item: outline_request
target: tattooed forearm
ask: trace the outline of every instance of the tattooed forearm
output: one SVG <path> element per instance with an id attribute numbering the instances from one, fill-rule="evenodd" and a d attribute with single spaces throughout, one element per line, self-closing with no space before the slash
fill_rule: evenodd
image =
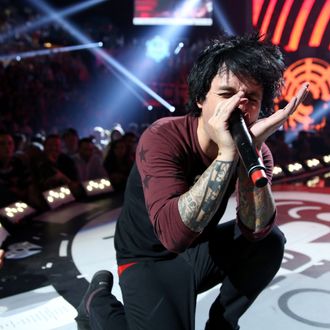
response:
<path id="1" fill-rule="evenodd" d="M 239 170 L 239 190 L 238 188 L 239 199 L 238 214 L 240 219 L 247 227 L 256 232 L 261 230 L 267 226 L 273 215 L 275 211 L 275 204 L 269 184 L 262 188 L 258 188 L 253 186 L 253 184 L 247 177 L 246 171 L 242 169 L 243 170 Z"/>
<path id="2" fill-rule="evenodd" d="M 216 159 L 201 176 L 191 189 L 181 196 L 179 200 L 179 212 L 183 221 L 187 227 L 196 232 L 201 232 L 209 222 L 219 206 L 230 179 L 235 163 L 231 161 L 221 161 Z"/>

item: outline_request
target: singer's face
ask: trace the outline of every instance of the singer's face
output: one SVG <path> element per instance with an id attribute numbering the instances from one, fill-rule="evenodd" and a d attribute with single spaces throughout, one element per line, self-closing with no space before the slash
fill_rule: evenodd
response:
<path id="1" fill-rule="evenodd" d="M 227 106 L 236 107 L 236 105 L 233 106 L 228 100 L 239 92 L 244 93 L 239 97 L 239 102 L 237 106 L 241 109 L 244 114 L 244 119 L 247 125 L 248 126 L 255 122 L 258 118 L 260 111 L 263 93 L 263 87 L 250 79 L 240 79 L 230 71 L 223 69 L 213 78 L 210 89 L 208 92 L 204 101 L 198 103 L 198 105 L 202 111 L 201 115 L 204 128 L 204 131 L 208 134 L 210 139 L 213 140 L 211 130 L 208 129 L 208 123 L 216 108 L 223 108 L 223 112 Z"/>

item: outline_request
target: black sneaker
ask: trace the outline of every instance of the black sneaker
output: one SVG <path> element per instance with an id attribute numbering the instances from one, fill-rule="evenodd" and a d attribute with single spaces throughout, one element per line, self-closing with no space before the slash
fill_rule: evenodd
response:
<path id="1" fill-rule="evenodd" d="M 101 290 L 105 289 L 111 291 L 113 284 L 113 276 L 110 271 L 102 270 L 95 273 L 85 294 L 80 304 L 77 309 L 78 314 L 75 319 L 77 323 L 78 330 L 90 330 L 89 320 L 90 308 L 91 302 L 94 296 Z"/>

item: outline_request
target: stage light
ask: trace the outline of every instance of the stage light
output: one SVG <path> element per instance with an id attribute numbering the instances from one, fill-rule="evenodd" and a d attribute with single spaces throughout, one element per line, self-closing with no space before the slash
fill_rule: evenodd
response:
<path id="1" fill-rule="evenodd" d="M 99 178 L 101 179 L 91 180 L 87 181 L 83 183 L 83 186 L 86 192 L 87 196 L 93 196 L 101 194 L 108 193 L 113 191 L 113 188 L 109 180 L 105 178 Z"/>
<path id="2" fill-rule="evenodd" d="M 20 201 L 13 203 L 4 208 L 0 209 L 0 216 L 8 219 L 11 223 L 15 224 L 19 223 L 19 221 L 28 216 L 36 212 L 36 210 L 25 203 Z"/>
<path id="3" fill-rule="evenodd" d="M 146 56 L 152 59 L 158 63 L 160 62 L 170 55 L 169 48 L 169 42 L 159 36 L 156 36 L 150 40 L 146 41 Z"/>
<path id="4" fill-rule="evenodd" d="M 47 202 L 50 208 L 53 209 L 58 207 L 64 204 L 66 204 L 75 200 L 74 196 L 72 194 L 68 186 L 62 186 L 43 192 L 43 195 Z"/>
<path id="5" fill-rule="evenodd" d="M 311 179 L 307 180 L 306 185 L 308 187 L 314 187 L 318 186 L 318 185 L 320 182 L 320 177 L 318 176 L 316 176 Z"/>
<path id="6" fill-rule="evenodd" d="M 284 176 L 285 173 L 284 173 L 283 169 L 279 166 L 274 166 L 273 171 L 273 177 L 276 178 Z"/>
<path id="7" fill-rule="evenodd" d="M 15 59 L 17 60 L 15 61 L 20 61 L 25 58 L 29 58 L 39 56 L 50 55 L 58 53 L 69 52 L 98 47 L 100 47 L 99 43 L 90 43 L 86 44 L 70 46 L 53 48 L 25 52 L 16 54 L 5 55 L 7 54 L 0 55 L 0 61 L 9 61 Z"/>
<path id="8" fill-rule="evenodd" d="M 180 42 L 175 49 L 174 52 L 175 55 L 178 55 L 181 50 L 184 46 L 184 43 L 182 42 Z"/>
<path id="9" fill-rule="evenodd" d="M 326 155 L 324 156 L 323 157 L 323 161 L 327 164 L 329 164 L 330 162 L 330 155 Z"/>
<path id="10" fill-rule="evenodd" d="M 328 172 L 329 168 L 327 164 L 330 164 L 330 155 L 324 155 L 326 156 L 316 158 L 306 159 L 303 163 L 297 162 L 289 164 L 284 167 L 283 166 L 275 165 L 273 169 L 273 178 L 275 182 L 297 180 L 297 178 L 307 177 L 311 177 L 312 174 L 317 175 L 321 175 L 322 173 L 322 178 L 326 179 L 330 177 L 330 172 Z M 312 183 L 315 184 L 315 179 Z"/>
<path id="11" fill-rule="evenodd" d="M 322 165 L 318 159 L 314 158 L 313 159 L 309 159 L 305 161 L 306 165 L 310 168 L 315 168 L 313 169 L 317 168 L 322 167 Z"/>
<path id="12" fill-rule="evenodd" d="M 86 1 L 82 3 L 81 2 L 77 4 L 64 9 L 57 12 L 50 13 L 47 17 L 43 17 L 37 20 L 31 21 L 27 24 L 24 24 L 20 26 L 5 32 L 5 33 L 0 34 L 0 44 L 7 40 L 18 35 L 29 32 L 41 27 L 50 23 L 58 17 L 63 17 L 68 16 L 74 14 L 103 2 L 107 0 L 89 0 L 91 1 Z"/>
<path id="13" fill-rule="evenodd" d="M 148 105 L 147 108 L 150 112 L 151 111 L 153 110 L 153 106 L 152 105 Z"/>
<path id="14" fill-rule="evenodd" d="M 91 51 L 100 57 L 103 61 L 111 66 L 135 84 L 147 93 L 156 100 L 162 105 L 170 111 L 172 112 L 176 109 L 156 93 L 152 90 L 111 56 L 107 52 L 102 49 L 92 49 Z M 91 43 L 91 40 L 84 34 L 77 29 L 74 25 L 70 23 L 62 17 L 56 14 L 56 11 L 43 1 L 38 0 L 29 0 L 30 3 L 40 10 L 48 14 L 49 15 L 53 15 L 54 19 L 77 40 L 82 43 Z"/>
<path id="15" fill-rule="evenodd" d="M 303 165 L 297 162 L 295 163 L 289 164 L 287 167 L 288 171 L 291 173 L 299 173 L 303 171 Z"/>

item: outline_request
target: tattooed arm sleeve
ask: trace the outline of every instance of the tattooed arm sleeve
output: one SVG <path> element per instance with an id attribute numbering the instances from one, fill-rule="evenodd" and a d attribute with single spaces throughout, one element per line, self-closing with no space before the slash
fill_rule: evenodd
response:
<path id="1" fill-rule="evenodd" d="M 265 187 L 259 188 L 255 187 L 252 182 L 248 177 L 247 173 L 244 167 L 241 164 L 238 168 L 238 223 L 243 233 L 250 239 L 260 239 L 267 235 L 271 229 L 275 221 L 276 208 L 274 198 L 271 189 L 270 182 Z M 273 164 L 271 154 L 266 145 L 263 145 L 262 149 L 264 161 L 269 182 L 271 181 L 271 176 Z"/>
<path id="2" fill-rule="evenodd" d="M 233 171 L 235 163 L 234 161 L 222 161 L 219 155 L 202 175 L 189 191 L 180 196 L 178 204 L 179 212 L 183 223 L 190 229 L 195 232 L 201 232 L 208 224 L 217 210 L 225 193 Z"/>

